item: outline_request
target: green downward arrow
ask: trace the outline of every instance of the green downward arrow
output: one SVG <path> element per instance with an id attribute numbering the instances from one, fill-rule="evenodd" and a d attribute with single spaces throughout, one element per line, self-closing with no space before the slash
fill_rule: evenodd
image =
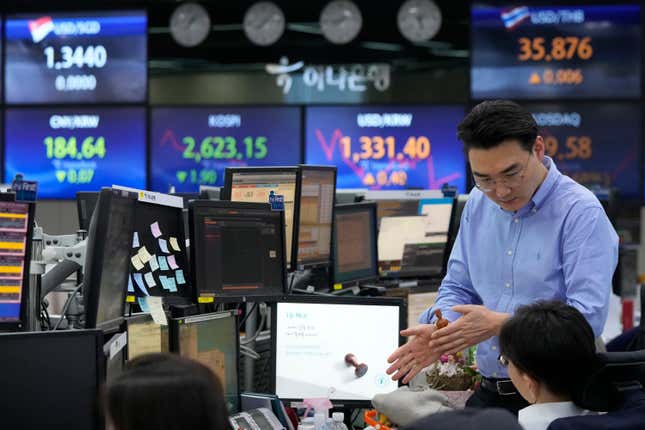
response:
<path id="1" fill-rule="evenodd" d="M 66 172 L 63 170 L 57 170 L 56 172 L 56 176 L 59 182 L 60 183 L 64 182 L 66 177 Z"/>
<path id="2" fill-rule="evenodd" d="M 179 182 L 183 184 L 185 181 L 187 177 L 187 172 L 183 171 L 177 171 L 176 175 Z"/>

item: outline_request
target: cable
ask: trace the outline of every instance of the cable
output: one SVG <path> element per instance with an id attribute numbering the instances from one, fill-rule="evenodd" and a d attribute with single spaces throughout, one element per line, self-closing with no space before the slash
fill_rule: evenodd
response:
<path id="1" fill-rule="evenodd" d="M 253 359 L 254 360 L 259 360 L 261 357 L 257 352 L 250 348 L 244 345 L 240 345 L 240 353 Z"/>
<path id="2" fill-rule="evenodd" d="M 57 330 L 65 317 L 65 315 L 72 301 L 83 285 L 84 284 L 80 284 L 74 289 L 68 298 L 61 312 L 60 318 L 52 330 Z"/>
<path id="3" fill-rule="evenodd" d="M 256 340 L 259 336 L 265 324 L 266 320 L 266 314 L 262 314 L 260 323 L 255 333 L 251 338 L 242 340 L 240 342 L 241 345 L 246 345 Z"/>
<path id="4" fill-rule="evenodd" d="M 45 300 L 41 301 L 41 330 L 45 331 L 44 330 L 45 326 L 49 331 L 52 328 L 50 315 L 49 315 L 45 301 L 43 301 Z"/>
<path id="5" fill-rule="evenodd" d="M 246 314 L 240 322 L 239 322 L 238 326 L 238 330 L 240 330 L 241 329 L 248 318 L 255 310 L 258 305 L 258 302 L 255 302 L 251 308 Z"/>
<path id="6" fill-rule="evenodd" d="M 288 295 L 290 295 L 292 291 L 293 285 L 295 278 L 295 272 L 292 272 L 291 274 L 291 278 L 287 292 Z"/>

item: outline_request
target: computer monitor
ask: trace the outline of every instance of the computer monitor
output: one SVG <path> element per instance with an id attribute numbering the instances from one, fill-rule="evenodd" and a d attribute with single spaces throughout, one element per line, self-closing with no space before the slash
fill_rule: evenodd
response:
<path id="1" fill-rule="evenodd" d="M 364 200 L 365 194 L 367 191 L 367 189 L 336 189 L 336 204 L 356 203 Z"/>
<path id="2" fill-rule="evenodd" d="M 34 212 L 34 204 L 12 201 L 16 195 L 9 193 L 0 195 L 0 331 L 22 331 L 28 327 L 29 314 L 29 275 L 31 256 Z"/>
<path id="3" fill-rule="evenodd" d="M 201 199 L 208 200 L 220 200 L 221 188 L 222 187 L 206 186 L 200 185 L 199 192 Z"/>
<path id="4" fill-rule="evenodd" d="M 152 353 L 169 352 L 169 340 L 168 327 L 156 323 L 149 314 L 142 314 L 126 318 L 127 334 L 128 341 L 127 344 L 127 360 L 131 360 L 141 355 Z"/>
<path id="5" fill-rule="evenodd" d="M 384 216 L 413 216 L 418 214 L 418 205 L 421 200 L 426 199 L 443 197 L 443 193 L 438 190 L 407 190 L 403 191 L 366 191 L 364 200 L 377 202 L 377 225 L 379 229 L 381 220 Z"/>
<path id="6" fill-rule="evenodd" d="M 447 256 L 449 257 L 451 252 L 454 245 L 455 240 L 460 227 L 460 223 L 463 212 L 464 209 L 469 196 L 469 194 L 458 194 L 457 197 L 455 206 L 454 213 L 451 224 L 451 233 L 449 236 L 449 240 L 448 245 L 446 249 Z"/>
<path id="7" fill-rule="evenodd" d="M 123 320 L 124 309 L 131 257 L 131 250 L 136 212 L 137 194 L 130 191 L 106 188 L 100 191 L 96 208 L 91 220 L 88 233 L 84 271 L 83 291 L 85 300 L 85 328 L 101 328 L 108 331 L 117 329 Z"/>
<path id="8" fill-rule="evenodd" d="M 417 210 L 418 215 L 410 216 L 386 216 L 381 219 L 378 240 L 379 272 L 382 277 L 438 277 L 444 275 L 447 256 L 446 249 L 451 232 L 450 228 L 454 210 L 455 198 L 446 198 L 424 199 L 419 201 Z"/>
<path id="9" fill-rule="evenodd" d="M 338 297 L 310 296 L 291 296 L 276 304 L 272 309 L 273 391 L 282 401 L 297 401 L 301 399 L 327 397 L 334 403 L 358 407 L 368 407 L 374 395 L 393 392 L 399 386 L 385 372 L 388 367 L 387 357 L 403 343 L 399 331 L 405 328 L 407 315 L 403 300 L 394 298 Z"/>
<path id="10" fill-rule="evenodd" d="M 300 204 L 296 237 L 298 238 L 296 267 L 300 270 L 316 267 L 327 267 L 330 263 L 336 176 L 336 167 L 301 165 Z"/>
<path id="11" fill-rule="evenodd" d="M 271 211 L 269 204 L 262 203 L 246 203 L 242 202 L 197 200 L 190 203 L 189 208 L 190 242 L 192 277 L 195 281 L 198 303 L 209 299 L 218 301 L 273 300 L 286 292 L 286 281 L 284 237 L 284 211 Z"/>
<path id="12" fill-rule="evenodd" d="M 225 173 L 225 183 L 221 199 L 242 202 L 271 203 L 274 210 L 284 210 L 285 216 L 286 265 L 289 270 L 295 269 L 295 262 L 297 258 L 297 240 L 294 220 L 298 219 L 299 199 L 300 192 L 299 187 L 300 182 L 299 178 L 300 172 L 299 167 L 249 167 L 231 168 L 227 167 Z"/>
<path id="13" fill-rule="evenodd" d="M 183 208 L 184 200 L 180 197 L 148 191 L 137 190 L 138 200 L 136 206 L 136 215 L 134 219 L 134 230 L 130 247 L 131 251 L 130 278 L 128 285 L 128 294 L 138 297 L 151 296 L 163 296 L 166 301 L 178 304 L 187 304 L 194 295 L 189 277 L 190 271 L 187 259 Z"/>
<path id="14" fill-rule="evenodd" d="M 224 395 L 229 413 L 237 413 L 240 408 L 239 381 L 239 335 L 236 311 L 226 311 L 174 319 L 169 320 L 170 342 L 171 351 L 200 362 L 210 368 L 221 381 L 224 391 Z"/>
<path id="15" fill-rule="evenodd" d="M 0 379 L 2 386 L 0 393 L 0 403 L 2 407 L 1 419 L 5 428 L 40 429 L 80 429 L 97 430 L 103 428 L 99 413 L 99 388 L 103 380 L 103 336 L 99 330 L 71 330 L 4 334 L 0 335 Z"/>
<path id="16" fill-rule="evenodd" d="M 333 249 L 334 261 L 333 282 L 341 284 L 366 280 L 378 279 L 377 234 L 376 202 L 362 202 L 360 203 L 336 205 L 334 217 L 334 234 Z"/>
<path id="17" fill-rule="evenodd" d="M 89 224 L 97 202 L 98 198 L 99 192 L 77 192 L 76 197 L 79 225 L 79 229 L 88 230 L 89 228 Z"/>

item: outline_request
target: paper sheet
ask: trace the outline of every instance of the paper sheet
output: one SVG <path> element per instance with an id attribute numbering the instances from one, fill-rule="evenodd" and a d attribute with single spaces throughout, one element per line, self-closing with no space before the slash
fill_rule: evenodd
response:
<path id="1" fill-rule="evenodd" d="M 139 297 L 137 298 L 139 306 L 141 307 L 142 311 L 146 313 L 150 313 L 150 309 L 147 302 L 146 297 Z"/>
<path id="2" fill-rule="evenodd" d="M 135 232 L 133 234 L 133 239 L 132 246 L 133 248 L 137 248 L 140 246 L 138 234 L 139 233 Z"/>
<path id="3" fill-rule="evenodd" d="M 170 270 L 165 256 L 157 256 L 158 262 L 158 264 L 161 270 L 164 271 Z"/>
<path id="4" fill-rule="evenodd" d="M 174 255 L 171 255 L 167 257 L 167 261 L 171 269 L 178 269 L 179 267 L 176 262 L 175 257 Z"/>
<path id="5" fill-rule="evenodd" d="M 151 256 L 145 246 L 144 246 L 140 248 L 137 255 L 139 256 L 140 261 L 144 264 L 148 263 L 148 262 L 151 258 Z"/>
<path id="6" fill-rule="evenodd" d="M 135 268 L 137 270 L 141 270 L 144 266 L 140 259 L 139 254 L 137 254 L 133 256 L 132 255 L 131 260 L 132 264 Z"/>
<path id="7" fill-rule="evenodd" d="M 170 253 L 167 246 L 167 241 L 164 239 L 158 239 L 158 241 L 161 251 L 165 253 Z"/>
<path id="8" fill-rule="evenodd" d="M 158 222 L 155 222 L 150 225 L 151 232 L 156 239 L 162 235 Z"/>
<path id="9" fill-rule="evenodd" d="M 156 283 L 153 275 L 152 272 L 149 272 L 144 275 L 145 280 L 147 285 L 151 288 L 156 286 Z"/>
<path id="10" fill-rule="evenodd" d="M 182 285 L 186 284 L 185 283 L 185 280 L 183 270 L 179 269 L 181 270 L 176 270 L 175 275 L 177 283 L 177 284 Z"/>
<path id="11" fill-rule="evenodd" d="M 162 302 L 162 297 L 158 296 L 152 296 L 146 298 L 149 306 L 151 316 L 156 323 L 162 325 L 168 325 L 166 315 L 163 309 Z"/>
<path id="12" fill-rule="evenodd" d="M 149 264 L 151 271 L 153 272 L 159 269 L 158 261 L 156 257 L 157 256 L 153 254 L 150 259 Z"/>
<path id="13" fill-rule="evenodd" d="M 170 237 L 169 241 L 171 246 L 173 250 L 177 251 L 181 251 L 180 247 L 176 238 L 174 237 Z"/>

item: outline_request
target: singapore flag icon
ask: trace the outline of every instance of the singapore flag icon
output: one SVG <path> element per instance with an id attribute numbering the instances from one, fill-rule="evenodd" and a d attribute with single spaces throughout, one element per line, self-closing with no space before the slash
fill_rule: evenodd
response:
<path id="1" fill-rule="evenodd" d="M 28 23 L 29 29 L 34 43 L 37 43 L 43 40 L 48 34 L 54 30 L 54 24 L 52 18 L 47 16 L 45 16 L 35 20 L 30 20 Z"/>

